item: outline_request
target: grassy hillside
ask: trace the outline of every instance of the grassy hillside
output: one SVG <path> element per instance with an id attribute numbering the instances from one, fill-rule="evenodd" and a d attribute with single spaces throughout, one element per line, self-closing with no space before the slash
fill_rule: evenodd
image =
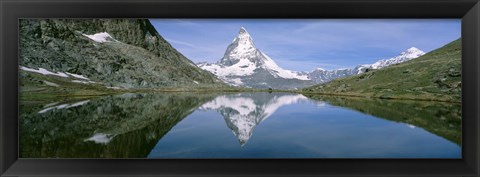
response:
<path id="1" fill-rule="evenodd" d="M 460 102 L 461 98 L 461 38 L 442 47 L 410 61 L 378 70 L 374 70 L 358 75 L 339 79 L 326 83 L 306 88 L 301 91 L 305 93 L 355 96 L 370 97 L 376 97 L 388 99 L 405 99 L 430 100 L 456 102 Z"/>

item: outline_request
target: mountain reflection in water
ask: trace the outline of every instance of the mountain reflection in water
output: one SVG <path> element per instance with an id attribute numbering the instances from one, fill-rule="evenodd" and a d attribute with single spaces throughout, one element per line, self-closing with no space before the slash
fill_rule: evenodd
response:
<path id="1" fill-rule="evenodd" d="M 76 100 L 50 102 L 46 101 L 32 102 L 20 102 L 20 158 L 27 158 L 172 158 L 461 158 L 461 108 L 459 104 L 429 102 L 385 100 L 323 96 L 312 96 L 289 93 L 238 93 L 217 95 L 196 93 L 155 93 L 151 94 L 128 94 Z"/>
<path id="2" fill-rule="evenodd" d="M 260 93 L 243 93 L 245 94 L 225 95 L 219 96 L 207 103 L 203 104 L 200 108 L 200 110 L 213 110 L 220 113 L 224 118 L 227 125 L 238 139 L 242 147 L 249 140 L 252 135 L 254 128 L 261 122 L 269 117 L 280 107 L 284 105 L 294 104 L 299 102 L 308 100 L 308 98 L 299 94 L 295 95 L 287 94 L 282 95 L 278 94 Z"/>

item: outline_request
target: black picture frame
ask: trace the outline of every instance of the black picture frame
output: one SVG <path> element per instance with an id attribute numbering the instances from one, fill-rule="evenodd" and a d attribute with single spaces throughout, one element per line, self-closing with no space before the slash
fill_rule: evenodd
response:
<path id="1" fill-rule="evenodd" d="M 480 4 L 478 0 L 297 0 L 171 0 L 80 0 L 0 0 L 1 38 L 0 83 L 0 172 L 1 176 L 479 176 L 479 119 L 480 111 L 479 107 L 480 45 Z M 462 18 L 462 147 L 463 159 L 290 159 L 184 159 L 22 159 L 18 159 L 18 22 L 19 18 Z"/>

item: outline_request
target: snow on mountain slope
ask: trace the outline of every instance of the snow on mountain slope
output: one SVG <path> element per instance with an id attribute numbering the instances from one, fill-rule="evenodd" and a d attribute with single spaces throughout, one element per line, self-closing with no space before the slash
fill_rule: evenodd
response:
<path id="1" fill-rule="evenodd" d="M 372 69 L 380 69 L 391 65 L 400 63 L 408 61 L 412 59 L 417 58 L 425 54 L 425 52 L 414 47 L 411 47 L 397 56 L 389 59 L 380 60 L 370 65 Z"/>
<path id="2" fill-rule="evenodd" d="M 255 69 L 257 69 L 256 65 L 253 63 L 247 60 L 241 60 L 236 63 L 230 66 L 227 66 L 219 64 L 200 64 L 200 67 L 205 70 L 209 71 L 213 73 L 221 78 L 223 78 L 227 76 L 248 76 L 253 74 Z"/>
<path id="3" fill-rule="evenodd" d="M 101 43 L 107 42 L 111 42 L 113 41 L 118 42 L 118 41 L 114 39 L 111 35 L 106 32 L 100 32 L 102 33 L 97 33 L 92 35 L 82 34 L 83 35 L 96 42 Z"/>
<path id="4" fill-rule="evenodd" d="M 46 75 L 52 75 L 67 78 L 71 76 L 75 78 L 87 80 L 91 80 L 90 79 L 82 75 L 75 74 L 67 72 L 56 72 L 56 73 L 45 69 L 43 68 L 36 69 L 30 68 L 24 66 L 20 66 L 20 69 L 24 71 L 32 72 L 41 74 Z"/>
<path id="5" fill-rule="evenodd" d="M 425 54 L 425 52 L 417 48 L 413 47 L 410 48 L 402 52 L 397 56 L 387 59 L 378 60 L 378 61 L 372 64 L 365 64 L 359 65 L 352 70 L 352 75 L 360 74 L 365 72 L 369 69 L 380 69 L 388 66 L 405 62 L 419 57 Z"/>
<path id="6" fill-rule="evenodd" d="M 264 60 L 264 67 L 270 71 L 272 75 L 277 75 L 280 77 L 290 79 L 309 80 L 307 75 L 302 74 L 295 71 L 287 70 L 286 70 L 278 66 L 272 59 L 262 52 L 260 52 L 266 60 Z"/>

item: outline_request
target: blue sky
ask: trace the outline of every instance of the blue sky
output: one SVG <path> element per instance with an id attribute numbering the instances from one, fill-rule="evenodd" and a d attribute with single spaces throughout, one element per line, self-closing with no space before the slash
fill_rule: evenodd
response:
<path id="1" fill-rule="evenodd" d="M 411 47 L 416 47 L 426 52 L 436 49 L 456 39 L 461 37 L 461 19 L 456 19 L 151 19 L 152 23 L 159 33 L 179 51 L 194 62 L 216 62 L 222 58 L 227 47 L 243 25 L 253 38 L 256 47 L 276 61 L 278 65 L 286 69 L 298 71 L 308 71 L 318 68 L 330 69 L 349 68 L 354 67 L 359 64 L 369 64 L 381 59 L 390 58 Z"/>

